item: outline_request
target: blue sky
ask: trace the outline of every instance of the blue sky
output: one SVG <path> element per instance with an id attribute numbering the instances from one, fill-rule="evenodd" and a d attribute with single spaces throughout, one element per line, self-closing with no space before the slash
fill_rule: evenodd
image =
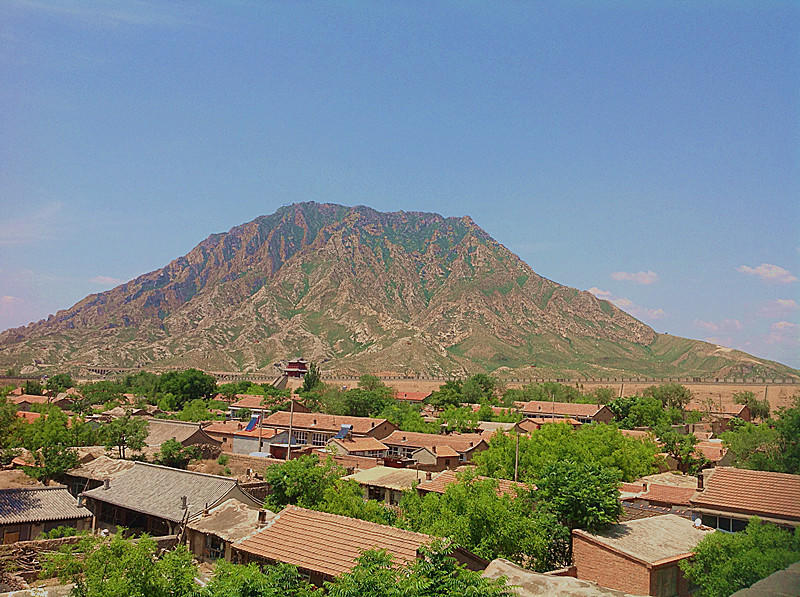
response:
<path id="1" fill-rule="evenodd" d="M 36 320 L 138 274 L 161 267 L 205 238 L 292 202 L 309 200 L 368 205 L 380 210 L 422 210 L 472 218 L 545 277 L 609 298 L 659 331 L 712 341 L 800 367 L 800 4 L 794 2 L 261 2 L 4 0 L 0 10 L 0 329 Z"/>

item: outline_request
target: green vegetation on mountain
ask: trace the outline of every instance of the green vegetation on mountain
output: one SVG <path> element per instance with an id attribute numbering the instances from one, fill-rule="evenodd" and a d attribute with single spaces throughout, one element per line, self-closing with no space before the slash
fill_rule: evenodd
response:
<path id="1" fill-rule="evenodd" d="M 0 333 L 0 366 L 47 371 L 55 369 L 79 371 L 83 367 L 195 368 L 206 371 L 275 371 L 273 363 L 300 354 L 321 364 L 322 369 L 345 375 L 380 372 L 462 376 L 483 371 L 530 377 L 572 376 L 613 377 L 621 375 L 727 377 L 798 376 L 795 369 L 711 344 L 659 334 L 610 303 L 542 277 L 468 218 L 450 218 L 419 212 L 380 213 L 369 208 L 303 202 L 283 208 L 223 233 L 211 235 L 186 255 L 104 293 L 90 295 L 72 307 L 44 320 Z"/>

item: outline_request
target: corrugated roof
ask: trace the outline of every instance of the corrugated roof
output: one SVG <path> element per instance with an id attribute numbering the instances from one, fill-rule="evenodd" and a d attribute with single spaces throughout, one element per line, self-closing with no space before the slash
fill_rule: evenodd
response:
<path id="1" fill-rule="evenodd" d="M 524 414 L 550 413 L 554 413 L 558 415 L 577 416 L 591 417 L 597 414 L 604 407 L 603 405 L 576 403 L 570 403 L 543 401 L 529 401 L 524 406 L 522 410 Z"/>
<path id="2" fill-rule="evenodd" d="M 434 477 L 429 481 L 424 481 L 416 488 L 421 491 L 438 493 L 443 494 L 450 484 L 458 482 L 458 475 L 457 471 L 451 470 L 445 470 Z M 493 479 L 497 484 L 497 491 L 498 495 L 502 495 L 506 494 L 515 498 L 517 489 L 521 491 L 527 491 L 527 486 L 523 483 L 516 483 L 513 481 L 505 479 Z M 476 480 L 486 480 L 492 478 L 483 476 L 476 476 Z"/>
<path id="3" fill-rule="evenodd" d="M 425 473 L 412 469 L 397 468 L 382 466 L 377 466 L 361 471 L 344 478 L 353 480 L 363 485 L 368 485 L 403 491 L 413 488 L 417 483 L 425 478 Z"/>
<path id="4" fill-rule="evenodd" d="M 353 426 L 352 433 L 365 434 L 384 423 L 386 419 L 332 415 L 320 413 L 304 413 L 294 412 L 292 423 L 294 429 L 313 430 L 335 432 L 340 430 L 341 426 L 347 424 Z M 264 426 L 273 426 L 283 428 L 288 428 L 290 419 L 290 412 L 284 411 L 277 411 L 264 419 Z"/>
<path id="5" fill-rule="evenodd" d="M 392 555 L 396 563 L 403 564 L 416 560 L 419 547 L 433 540 L 430 536 L 352 518 L 304 509 L 294 506 L 289 506 L 282 511 L 262 530 L 235 545 L 237 549 L 267 560 L 289 563 L 303 569 L 317 572 L 331 576 L 337 576 L 351 570 L 364 549 L 384 549 Z"/>
<path id="6" fill-rule="evenodd" d="M 77 500 L 63 487 L 43 487 L 41 488 L 21 488 L 0 490 L 0 521 L 1 525 L 90 518 L 92 514 L 87 508 L 77 506 Z"/>
<path id="7" fill-rule="evenodd" d="M 664 560 L 678 557 L 692 552 L 700 540 L 713 531 L 709 529 L 697 529 L 690 520 L 673 514 L 666 514 L 659 516 L 645 518 L 614 525 L 599 533 L 592 533 L 582 530 L 574 530 L 573 534 L 578 535 L 605 546 L 612 550 L 651 564 Z"/>
<path id="8" fill-rule="evenodd" d="M 415 447 L 423 447 L 431 449 L 435 446 L 448 446 L 460 454 L 468 451 L 486 439 L 480 434 L 475 433 L 469 434 L 433 434 L 403 431 L 398 430 L 393 432 L 387 437 L 381 440 L 384 444 L 389 445 Z"/>
<path id="9" fill-rule="evenodd" d="M 705 480 L 705 491 L 695 493 L 691 500 L 692 506 L 739 512 L 750 515 L 759 515 L 796 520 L 800 520 L 800 475 L 751 470 L 717 466 Z"/>
<path id="10" fill-rule="evenodd" d="M 176 522 L 183 520 L 184 511 L 181 507 L 182 496 L 188 496 L 189 519 L 198 515 L 206 505 L 212 508 L 238 487 L 236 479 L 187 471 L 147 463 L 133 462 L 134 466 L 118 474 L 111 480 L 109 490 L 102 486 L 82 493 L 87 497 Z M 259 505 L 255 500 L 251 500 L 254 505 Z"/>

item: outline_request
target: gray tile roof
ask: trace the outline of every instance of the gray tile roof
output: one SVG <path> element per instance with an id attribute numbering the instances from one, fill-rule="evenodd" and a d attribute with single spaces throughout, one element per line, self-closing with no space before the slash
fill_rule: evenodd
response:
<path id="1" fill-rule="evenodd" d="M 236 479 L 181 470 L 147 463 L 135 462 L 133 467 L 114 476 L 107 490 L 103 486 L 81 493 L 86 497 L 175 522 L 181 521 L 185 513 L 181 506 L 182 496 L 187 496 L 190 519 L 200 514 L 205 506 L 213 507 L 228 496 L 237 497 L 258 507 L 259 503 L 241 490 Z"/>
<path id="2" fill-rule="evenodd" d="M 82 519 L 91 517 L 92 513 L 86 507 L 78 507 L 76 499 L 63 487 L 41 487 L 39 488 L 21 488 L 0 490 L 0 524 L 14 524 L 49 521 Z"/>
<path id="3" fill-rule="evenodd" d="M 219 445 L 221 442 L 213 438 L 203 431 L 198 423 L 184 422 L 148 418 L 148 435 L 146 441 L 146 446 L 159 446 L 169 439 L 174 439 L 182 444 L 191 438 L 194 443 L 207 443 L 213 445 Z"/>

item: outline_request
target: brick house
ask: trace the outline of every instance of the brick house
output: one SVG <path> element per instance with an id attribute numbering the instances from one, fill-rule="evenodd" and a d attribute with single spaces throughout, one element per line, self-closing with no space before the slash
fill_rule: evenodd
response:
<path id="1" fill-rule="evenodd" d="M 78 503 L 65 487 L 53 486 L 51 487 L 41 487 L 6 489 L 0 490 L 0 545 L 36 539 L 41 533 L 63 526 L 84 530 L 91 528 L 92 512 Z"/>
<path id="2" fill-rule="evenodd" d="M 610 409 L 605 405 L 540 401 L 528 401 L 522 408 L 523 415 L 528 418 L 545 419 L 574 419 L 583 424 L 595 422 L 610 423 L 614 417 Z"/>
<path id="3" fill-rule="evenodd" d="M 398 428 L 386 419 L 332 415 L 320 413 L 302 413 L 296 412 L 292 415 L 285 411 L 278 411 L 264 418 L 262 427 L 275 429 L 279 431 L 289 430 L 291 420 L 292 432 L 292 445 L 309 445 L 315 447 L 323 447 L 336 435 L 349 435 L 354 438 L 363 437 L 369 437 L 383 439 Z"/>
<path id="4" fill-rule="evenodd" d="M 762 520 L 793 529 L 800 527 L 800 475 L 743 469 L 728 467 L 717 467 L 709 470 L 705 476 L 698 476 L 698 488 L 690 500 L 694 518 L 701 518 L 704 525 L 725 531 L 734 532 L 744 529 L 750 517 L 759 516 Z"/>
<path id="5" fill-rule="evenodd" d="M 270 521 L 268 525 L 233 546 L 234 560 L 243 563 L 253 562 L 270 564 L 283 562 L 294 565 L 317 586 L 351 570 L 364 549 L 385 549 L 400 566 L 412 562 L 419 557 L 420 547 L 430 543 L 434 538 L 430 536 L 376 523 L 291 506 L 287 506 Z M 488 565 L 487 561 L 461 548 L 456 548 L 452 553 L 454 558 L 472 570 L 482 570 Z"/>
<path id="6" fill-rule="evenodd" d="M 383 466 L 377 466 L 368 469 L 359 471 L 346 477 L 347 479 L 355 481 L 360 485 L 364 493 L 364 498 L 384 502 L 390 505 L 398 505 L 404 491 L 412 489 L 430 474 L 413 469 L 396 468 Z"/>
<path id="7" fill-rule="evenodd" d="M 479 433 L 451 434 L 432 434 L 402 431 L 398 430 L 381 440 L 389 447 L 388 458 L 400 461 L 410 459 L 416 463 L 430 467 L 425 470 L 444 470 L 444 468 L 454 468 L 460 464 L 471 461 L 474 454 L 484 450 L 488 447 L 485 437 Z"/>
<path id="8" fill-rule="evenodd" d="M 572 531 L 574 562 L 577 578 L 594 582 L 602 586 L 639 595 L 650 595 L 656 597 L 687 597 L 691 594 L 692 588 L 677 564 L 691 555 L 698 542 L 713 531 L 709 529 L 696 528 L 690 520 L 671 514 L 618 523 L 599 533 L 592 533 L 578 529 Z"/>

